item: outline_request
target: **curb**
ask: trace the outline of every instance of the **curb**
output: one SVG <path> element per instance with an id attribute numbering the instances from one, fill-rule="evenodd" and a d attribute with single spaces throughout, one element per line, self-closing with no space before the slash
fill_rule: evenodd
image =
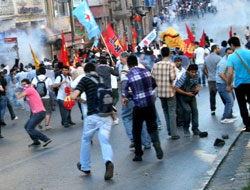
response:
<path id="1" fill-rule="evenodd" d="M 230 139 L 232 139 L 232 140 L 225 144 L 223 148 L 221 150 L 217 157 L 213 162 L 211 165 L 211 166 L 202 178 L 200 182 L 200 186 L 195 190 L 205 190 L 208 186 L 211 181 L 215 175 L 220 166 L 228 155 L 232 147 L 234 146 L 238 139 L 241 135 L 243 133 L 242 129 L 245 126 L 241 125 L 236 129 L 236 135 L 232 137 L 235 137 Z"/>

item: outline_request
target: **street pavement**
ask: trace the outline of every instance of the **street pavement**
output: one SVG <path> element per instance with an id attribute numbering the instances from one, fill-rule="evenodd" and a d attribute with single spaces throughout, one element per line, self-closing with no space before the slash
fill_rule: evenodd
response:
<path id="1" fill-rule="evenodd" d="M 157 160 L 154 149 L 144 151 L 143 162 L 132 162 L 134 154 L 129 148 L 130 143 L 125 133 L 125 131 L 120 118 L 120 124 L 113 127 L 110 139 L 113 147 L 115 171 L 113 180 L 108 181 L 104 181 L 104 177 L 105 167 L 102 158 L 99 144 L 96 136 L 94 136 L 91 155 L 92 163 L 92 172 L 90 176 L 86 176 L 76 169 L 76 164 L 79 160 L 82 129 L 82 123 L 78 107 L 76 105 L 72 111 L 72 120 L 78 124 L 67 129 L 59 125 L 61 120 L 58 109 L 53 113 L 51 125 L 53 129 L 48 131 L 43 132 L 54 141 L 45 148 L 29 148 L 26 146 L 32 142 L 23 127 L 29 116 L 29 113 L 19 109 L 16 110 L 19 119 L 15 121 L 10 121 L 8 110 L 6 113 L 6 122 L 8 125 L 2 129 L 2 133 L 5 138 L 0 140 L 0 190 L 63 190 L 88 190 L 94 189 L 129 190 L 135 189 L 140 190 L 150 189 L 185 190 L 190 190 L 203 189 L 209 182 L 220 162 L 236 139 L 240 133 L 241 117 L 233 124 L 220 124 L 220 120 L 224 107 L 218 95 L 217 96 L 217 105 L 216 116 L 210 116 L 208 87 L 202 87 L 197 99 L 198 103 L 200 130 L 208 132 L 208 138 L 202 138 L 195 136 L 185 137 L 181 128 L 178 133 L 182 136 L 179 140 L 171 140 L 167 134 L 165 122 L 161 106 L 159 100 L 155 103 L 164 127 L 159 132 L 164 155 L 164 160 Z M 224 134 L 228 134 L 229 138 L 223 148 L 218 148 L 213 146 L 214 140 Z M 235 102 L 234 110 L 234 114 L 239 116 L 238 106 Z M 121 105 L 119 101 L 118 110 L 121 110 Z"/>

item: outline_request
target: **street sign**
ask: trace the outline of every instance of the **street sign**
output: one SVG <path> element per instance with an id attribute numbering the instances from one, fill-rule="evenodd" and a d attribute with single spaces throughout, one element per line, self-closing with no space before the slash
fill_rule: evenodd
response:
<path id="1" fill-rule="evenodd" d="M 15 37 L 11 37 L 13 38 L 5 38 L 4 41 L 6 43 L 16 43 L 17 42 L 17 38 Z"/>

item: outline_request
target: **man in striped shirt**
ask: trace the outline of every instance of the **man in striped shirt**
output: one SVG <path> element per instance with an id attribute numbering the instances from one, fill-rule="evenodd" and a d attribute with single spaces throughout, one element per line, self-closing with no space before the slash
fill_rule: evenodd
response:
<path id="1" fill-rule="evenodd" d="M 155 80 L 153 78 L 150 73 L 147 69 L 138 67 L 138 59 L 132 55 L 127 58 L 127 63 L 130 70 L 127 75 L 128 79 L 124 87 L 122 94 L 123 97 L 122 102 L 125 107 L 128 100 L 131 95 L 129 92 L 129 88 L 131 88 L 132 92 L 132 98 L 135 105 L 133 111 L 133 135 L 135 150 L 135 156 L 132 161 L 142 161 L 142 157 L 143 153 L 141 145 L 141 137 L 142 125 L 145 120 L 146 122 L 148 131 L 155 149 L 157 158 L 162 160 L 163 156 L 163 152 L 161 148 L 157 129 L 155 108 L 154 103 L 154 99 L 153 90 L 156 86 Z"/>
<path id="2" fill-rule="evenodd" d="M 162 53 L 163 60 L 155 64 L 154 65 L 152 71 L 152 76 L 155 78 L 157 86 L 157 96 L 160 98 L 165 118 L 167 125 L 168 134 L 170 135 L 173 140 L 179 139 L 180 137 L 181 136 L 177 135 L 176 124 L 176 99 L 175 94 L 174 81 L 176 77 L 176 67 L 174 63 L 170 62 L 169 55 L 170 57 L 170 51 L 168 47 L 165 47 L 161 49 L 161 55 Z"/>
<path id="3" fill-rule="evenodd" d="M 195 64 L 190 64 L 187 70 L 175 84 L 176 92 L 180 94 L 180 103 L 183 109 L 184 121 L 183 127 L 185 135 L 189 135 L 190 134 L 189 129 L 191 115 L 192 113 L 192 130 L 194 135 L 199 135 L 200 133 L 199 129 L 198 128 L 198 112 L 196 100 L 195 95 L 198 94 L 199 90 L 199 79 L 197 74 L 198 70 L 198 66 Z"/>

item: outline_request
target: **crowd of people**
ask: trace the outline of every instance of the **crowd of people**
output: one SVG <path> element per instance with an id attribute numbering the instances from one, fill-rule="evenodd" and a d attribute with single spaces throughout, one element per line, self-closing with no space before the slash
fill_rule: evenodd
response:
<path id="1" fill-rule="evenodd" d="M 80 160 L 76 167 L 87 175 L 91 173 L 90 156 L 92 137 L 97 132 L 106 169 L 104 180 L 112 179 L 114 167 L 112 147 L 109 141 L 109 137 L 112 126 L 118 124 L 121 117 L 127 135 L 131 143 L 128 147 L 136 149 L 133 161 L 142 161 L 143 149 L 150 149 L 152 144 L 155 150 L 157 159 L 163 159 L 164 155 L 158 133 L 163 124 L 158 116 L 159 107 L 155 107 L 155 101 L 159 97 L 166 122 L 166 128 L 171 139 L 176 140 L 180 138 L 177 127 L 182 127 L 185 135 L 190 136 L 192 131 L 192 135 L 206 136 L 207 132 L 201 132 L 199 128 L 199 117 L 196 97 L 202 85 L 208 84 L 210 97 L 210 108 L 212 117 L 216 114 L 216 94 L 218 92 L 225 106 L 224 113 L 217 113 L 221 115 L 221 123 L 225 124 L 234 122 L 237 118 L 233 113 L 235 94 L 239 105 L 241 116 L 246 127 L 245 131 L 250 132 L 250 119 L 247 105 L 250 99 L 249 86 L 250 88 L 250 51 L 242 48 L 238 37 L 233 37 L 228 41 L 223 41 L 221 47 L 210 40 L 205 47 L 199 47 L 199 43 L 195 43 L 194 59 L 189 59 L 180 51 L 171 51 L 166 45 L 158 44 L 143 48 L 137 47 L 136 53 L 122 52 L 118 60 L 114 57 L 110 57 L 104 48 L 89 49 L 80 51 L 81 62 L 76 63 L 66 66 L 55 57 L 53 61 L 46 59 L 40 64 L 39 69 L 35 69 L 34 65 L 30 64 L 24 67 L 18 60 L 13 68 L 9 69 L 7 64 L 3 63 L 0 73 L 0 103 L 1 109 L 0 120 L 1 128 L 5 125 L 4 117 L 7 106 L 10 111 L 11 119 L 18 119 L 14 112 L 13 108 L 18 106 L 22 109 L 26 109 L 28 104 L 31 116 L 25 125 L 25 129 L 33 141 L 29 146 L 40 146 L 42 140 L 44 148 L 53 141 L 36 128 L 50 130 L 54 128 L 50 125 L 51 115 L 57 101 L 61 117 L 61 125 L 66 128 L 76 124 L 71 120 L 71 107 L 67 105 L 75 100 L 83 119 L 83 130 L 81 146 Z M 122 105 L 121 116 L 116 115 L 116 106 L 120 96 Z M 45 119 L 45 127 L 41 124 Z"/>

